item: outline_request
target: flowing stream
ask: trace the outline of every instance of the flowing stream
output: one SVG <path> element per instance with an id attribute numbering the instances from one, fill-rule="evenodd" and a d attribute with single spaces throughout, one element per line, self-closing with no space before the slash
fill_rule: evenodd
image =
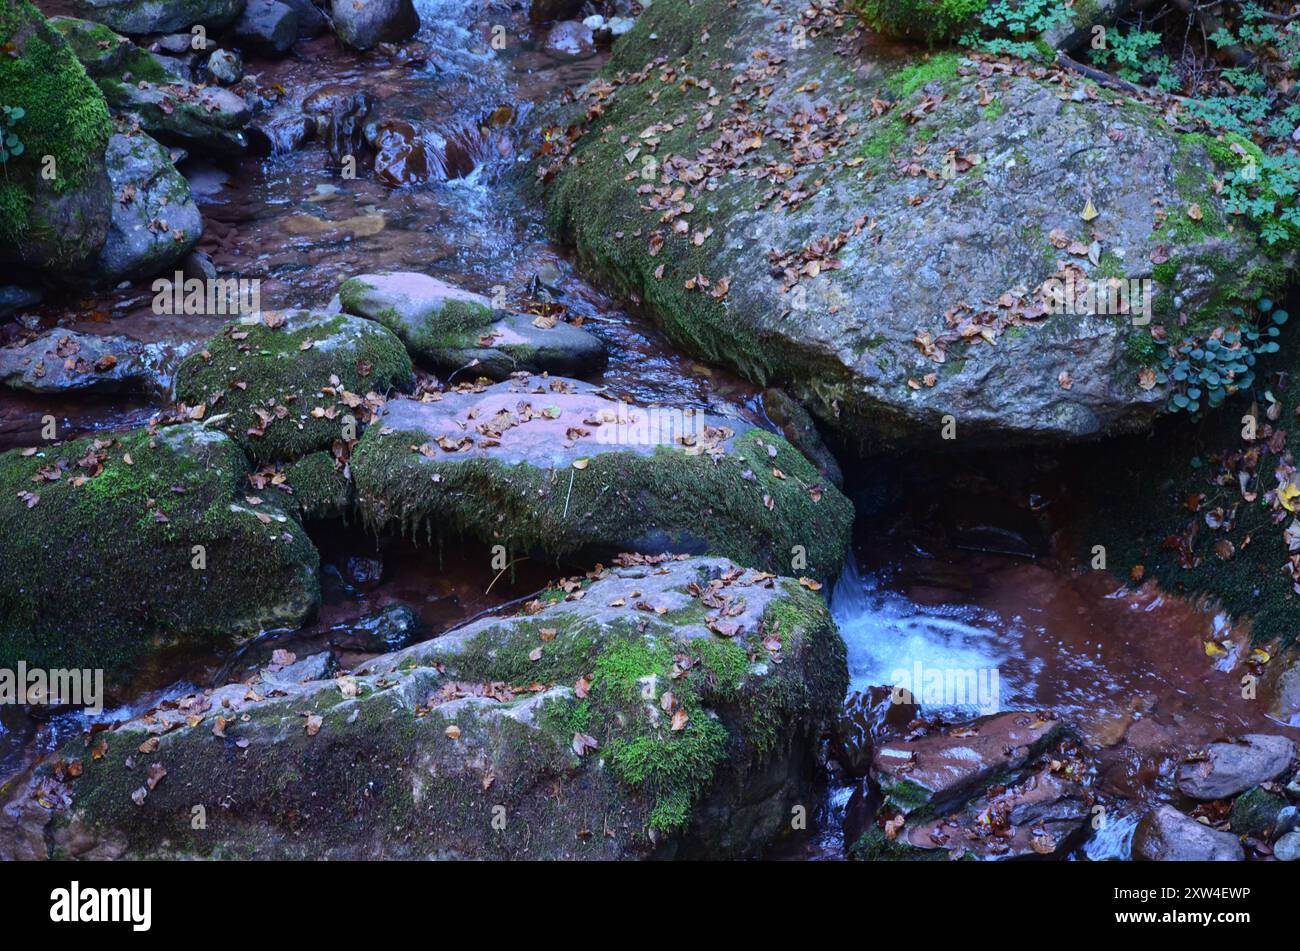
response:
<path id="1" fill-rule="evenodd" d="M 321 143 L 222 166 L 196 159 L 183 163 L 205 216 L 205 249 L 222 272 L 260 280 L 263 307 L 323 306 L 346 277 L 371 270 L 420 270 L 480 293 L 502 288 L 511 306 L 523 307 L 548 296 L 579 316 L 609 344 L 611 360 L 602 382 L 633 401 L 697 407 L 765 422 L 758 389 L 722 369 L 705 366 L 674 349 L 660 332 L 591 284 L 544 234 L 541 210 L 521 186 L 520 166 L 532 147 L 535 109 L 590 78 L 605 59 L 599 52 L 570 57 L 545 51 L 544 36 L 507 7 L 456 0 L 420 0 L 422 63 L 352 55 L 328 36 L 298 45 L 299 58 L 250 65 L 265 86 L 282 88 L 289 111 L 324 85 L 369 93 L 376 114 L 437 131 L 448 143 L 446 179 L 394 189 L 364 169 L 348 180 Z M 1168 796 L 1170 767 L 1187 748 L 1229 733 L 1279 729 L 1239 696 L 1234 672 L 1248 637 L 1223 618 L 1147 586 L 1130 590 L 1105 573 L 1085 571 L 1058 551 L 1036 558 L 990 554 L 947 542 L 901 540 L 889 518 L 860 519 L 855 557 L 833 590 L 832 611 L 848 647 L 851 683 L 844 716 L 861 725 L 861 743 L 872 739 L 871 690 L 932 670 L 970 673 L 974 691 L 922 699 L 926 712 L 954 719 L 999 710 L 1048 709 L 1073 722 L 1097 757 L 1096 789 L 1120 805 L 1119 819 L 1085 845 L 1080 858 L 1126 857 L 1134 807 L 1148 798 Z M 326 645 L 331 627 L 399 602 L 414 605 L 426 637 L 535 590 L 555 573 L 554 566 L 526 564 L 499 578 L 485 553 L 419 548 L 402 541 L 377 542 L 357 530 L 330 529 L 317 537 L 325 567 L 325 608 L 313 628 L 275 640 L 302 653 Z M 139 282 L 90 300 L 54 301 L 42 316 L 85 331 L 123 333 L 183 350 L 212 333 L 222 319 L 156 317 L 147 284 Z M 59 414 L 68 435 L 140 425 L 159 407 L 143 401 L 6 399 L 0 405 L 0 447 L 25 444 L 46 412 Z M 99 717 L 111 721 L 232 672 L 231 657 L 203 656 L 165 661 Z M 86 714 L 64 712 L 43 720 L 7 707 L 0 710 L 0 781 L 90 721 Z M 832 768 L 826 801 L 813 832 L 785 854 L 803 858 L 839 858 L 861 785 Z M 357 580 L 356 559 L 383 563 L 382 580 Z M 493 52 L 487 40 L 495 23 L 505 23 L 511 43 Z M 1209 639 L 1236 645 L 1223 659 L 1207 657 L 1203 644 Z"/>

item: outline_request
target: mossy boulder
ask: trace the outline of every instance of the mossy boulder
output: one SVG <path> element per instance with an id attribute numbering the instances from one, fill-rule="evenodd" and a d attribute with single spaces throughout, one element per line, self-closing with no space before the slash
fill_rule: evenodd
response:
<path id="1" fill-rule="evenodd" d="M 565 376 L 585 376 L 604 369 L 607 353 L 599 338 L 585 330 L 562 321 L 543 327 L 530 315 L 500 313 L 489 299 L 420 273 L 398 272 L 360 275 L 343 283 L 338 294 L 342 311 L 381 322 L 399 336 L 414 356 L 436 369 L 449 373 L 472 366 L 472 375 L 503 379 L 516 372 L 545 372 Z"/>
<path id="2" fill-rule="evenodd" d="M 111 76 L 99 80 L 99 85 L 108 103 L 116 110 L 139 117 L 141 128 L 161 141 L 197 149 L 206 153 L 237 155 L 245 151 L 248 145 L 245 131 L 252 114 L 246 102 L 235 93 L 217 86 L 200 86 L 169 75 L 157 61 L 141 50 L 142 64 L 152 65 L 149 78 L 127 69 L 131 79 Z"/>
<path id="3" fill-rule="evenodd" d="M 258 506 L 248 501 L 247 460 L 237 445 L 222 434 L 190 424 L 151 432 L 143 429 L 117 438 L 88 439 L 0 455 L 0 601 L 0 667 L 13 668 L 20 659 L 35 667 L 93 667 L 120 670 L 150 651 L 187 642 L 225 642 L 272 628 L 297 626 L 313 613 L 319 601 L 318 554 L 299 524 L 269 493 Z"/>
<path id="4" fill-rule="evenodd" d="M 341 679 L 264 685 L 233 684 L 207 692 L 181 710 L 161 710 L 95 737 L 101 752 L 92 758 L 80 738 L 49 759 L 15 793 L 7 811 L 18 819 L 0 828 L 0 856 L 31 847 L 49 857 L 600 859 L 755 856 L 790 828 L 793 808 L 814 806 L 815 745 L 847 689 L 845 650 L 821 598 L 791 580 L 748 571 L 721 560 L 694 559 L 610 569 L 592 580 L 549 591 L 540 610 L 514 617 L 484 619 L 410 648 L 371 660 Z M 735 623 L 733 637 L 715 634 L 707 620 L 722 614 Z M 206 828 L 196 830 L 190 820 L 196 802 L 206 805 Z M 59 783 L 72 759 L 82 764 L 79 778 Z"/>
<path id="5" fill-rule="evenodd" d="M 681 346 L 789 391 L 819 420 L 864 446 L 923 445 L 944 449 L 1072 441 L 1149 426 L 1168 401 L 1163 387 L 1143 376 L 1142 345 L 1154 352 L 1150 326 L 1163 320 L 1172 340 L 1184 316 L 1189 330 L 1226 319 L 1227 305 L 1284 281 L 1291 261 L 1262 252 L 1250 229 L 1227 214 L 1214 186 L 1233 154 L 1227 144 L 1180 133 L 1155 108 L 1101 88 L 1067 97 L 1052 72 L 1023 66 L 1003 75 L 957 52 L 916 53 L 902 60 L 858 49 L 851 19 L 822 21 L 797 48 L 772 46 L 787 14 L 764 5 L 658 0 L 616 46 L 610 64 L 550 130 L 552 148 L 537 164 L 552 232 L 619 292 L 639 300 Z M 1149 326 L 1131 294 L 1128 313 L 1090 303 L 1082 293 L 1099 289 L 1107 306 L 1112 278 L 1127 292 L 1149 279 L 1155 292 Z M 1053 278 L 1075 307 L 1070 314 L 1052 298 Z M 953 417 L 955 439 L 940 439 L 946 417 Z"/>
<path id="6" fill-rule="evenodd" d="M 110 139 L 106 154 L 106 165 L 115 197 L 111 225 L 95 268 L 95 278 L 105 283 L 115 283 L 121 280 L 153 276 L 170 268 L 186 256 L 202 236 L 203 222 L 187 181 L 176 169 L 167 150 L 147 134 L 137 132 L 132 134 L 116 134 Z"/>
<path id="7" fill-rule="evenodd" d="M 1282 810 L 1288 805 L 1287 800 L 1278 794 L 1259 787 L 1254 787 L 1237 797 L 1232 805 L 1229 817 L 1232 831 L 1238 836 L 1247 835 L 1266 840 L 1271 836 L 1277 825 Z"/>
<path id="8" fill-rule="evenodd" d="M 336 439 L 356 438 L 374 407 L 390 392 L 409 388 L 414 380 L 411 362 L 400 341 L 378 323 L 345 315 L 293 310 L 252 315 L 228 324 L 199 351 L 183 361 L 176 373 L 176 398 L 191 407 L 203 404 L 206 414 L 225 417 L 213 425 L 235 438 L 255 462 L 290 461 L 316 451 L 331 449 Z"/>
<path id="9" fill-rule="evenodd" d="M 745 565 L 830 579 L 837 577 L 848 547 L 853 505 L 785 440 L 742 421 L 662 407 L 647 409 L 613 401 L 594 386 L 560 378 L 527 377 L 489 386 L 471 386 L 445 393 L 437 402 L 393 401 L 366 433 L 351 459 L 360 517 L 375 529 L 399 529 L 415 536 L 460 533 L 506 547 L 512 557 L 539 550 L 554 558 L 583 551 L 596 557 L 627 551 L 726 555 Z"/>
<path id="10" fill-rule="evenodd" d="M 120 75 L 129 60 L 140 54 L 146 55 L 127 38 L 100 23 L 68 16 L 57 16 L 49 18 L 49 23 L 61 34 L 90 77 L 96 79 L 109 75 Z"/>
<path id="11" fill-rule="evenodd" d="M 119 32 L 136 35 L 185 31 L 197 24 L 201 24 L 210 32 L 233 23 L 245 7 L 245 0 L 72 0 L 72 6 L 82 17 L 105 25 Z"/>
<path id="12" fill-rule="evenodd" d="M 67 275 L 94 260 L 110 227 L 111 192 L 103 155 L 112 129 L 106 103 L 62 37 L 28 0 L 15 0 L 0 7 L 0 46 L 10 51 L 0 57 L 0 105 L 22 108 L 25 114 L 13 128 L 24 150 L 4 163 L 0 181 L 0 263 L 33 266 L 53 275 Z"/>

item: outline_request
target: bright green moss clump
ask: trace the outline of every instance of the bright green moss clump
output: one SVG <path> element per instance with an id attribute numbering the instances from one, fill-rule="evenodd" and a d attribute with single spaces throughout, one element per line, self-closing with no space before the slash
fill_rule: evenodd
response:
<path id="1" fill-rule="evenodd" d="M 224 639 L 269 628 L 296 626 L 315 609 L 319 596 L 316 551 L 296 520 L 286 515 L 269 493 L 259 506 L 247 502 L 246 457 L 232 441 L 217 433 L 190 424 L 153 433 L 143 430 L 114 439 L 82 439 L 27 454 L 16 450 L 0 455 L 0 662 L 11 669 L 19 659 L 40 667 L 83 666 L 117 668 L 151 648 L 200 639 Z"/>
<path id="2" fill-rule="evenodd" d="M 976 19 L 987 5 L 987 0 L 856 0 L 856 7 L 863 19 L 871 28 L 888 35 L 933 43 L 954 41 L 975 25 Z"/>
<path id="3" fill-rule="evenodd" d="M 346 436 L 349 418 L 356 423 L 352 432 L 359 435 L 362 412 L 354 400 L 372 391 L 381 396 L 410 387 L 414 368 L 401 342 L 382 326 L 360 318 L 298 311 L 274 329 L 261 320 L 232 323 L 181 364 L 176 377 L 177 399 L 190 406 L 204 404 L 206 416 L 230 414 L 216 425 L 241 443 L 255 462 L 293 460 L 314 451 L 329 449 L 335 440 Z"/>
<path id="4" fill-rule="evenodd" d="M 34 239 L 59 240 L 32 195 L 37 188 L 61 195 L 79 186 L 92 168 L 100 164 L 112 129 L 106 102 L 62 39 L 28 0 L 9 0 L 0 9 L 0 48 L 13 48 L 17 54 L 0 52 L 0 104 L 23 108 L 26 116 L 14 128 L 25 148 L 22 155 L 4 164 L 0 180 L 0 241 L 17 244 Z M 84 259 L 88 251 L 78 243 L 79 236 L 67 236 L 56 252 L 67 260 Z M 50 182 L 40 175 L 46 155 L 54 157 L 57 176 Z"/>

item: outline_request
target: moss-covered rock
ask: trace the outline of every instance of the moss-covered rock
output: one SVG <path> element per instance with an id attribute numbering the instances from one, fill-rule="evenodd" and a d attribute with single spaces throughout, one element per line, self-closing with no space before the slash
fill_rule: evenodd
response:
<path id="1" fill-rule="evenodd" d="M 1261 253 L 1250 229 L 1227 214 L 1213 183 L 1224 176 L 1206 143 L 1180 136 L 1153 107 L 1103 91 L 1076 99 L 1060 96 L 1060 82 L 1026 67 L 992 80 L 978 61 L 948 51 L 904 60 L 867 56 L 828 18 L 792 49 L 771 39 L 786 26 L 786 13 L 761 4 L 660 0 L 618 44 L 607 70 L 549 130 L 551 147 L 539 165 L 551 230 L 621 293 L 640 300 L 680 344 L 762 382 L 782 385 L 820 420 L 867 444 L 925 444 L 939 449 L 1073 440 L 1148 427 L 1167 401 L 1161 386 L 1144 385 L 1129 342 L 1151 336 L 1130 314 L 1072 299 L 1076 313 L 1055 313 L 1051 279 L 1108 293 L 1108 280 L 1156 280 L 1154 258 L 1176 269 L 1176 287 L 1159 287 L 1156 305 L 1193 320 L 1219 320 L 1225 289 L 1242 298 L 1284 277 L 1290 264 Z M 949 415 L 956 426 L 955 439 L 938 438 Z"/>
<path id="2" fill-rule="evenodd" d="M 188 641 L 225 641 L 271 628 L 296 626 L 313 613 L 319 601 L 318 554 L 296 520 L 268 495 L 259 506 L 247 501 L 247 459 L 228 437 L 192 424 L 98 440 L 82 439 L 33 451 L 9 451 L 0 460 L 0 638 L 0 667 L 13 668 L 20 659 L 35 667 L 99 667 L 117 670 L 150 650 Z"/>
<path id="3" fill-rule="evenodd" d="M 141 51 L 140 65 L 150 69 L 149 79 L 128 68 L 121 75 L 130 77 L 109 76 L 99 80 L 98 84 L 108 102 L 114 109 L 138 116 L 142 128 L 151 135 L 165 142 L 196 148 L 205 152 L 233 155 L 241 154 L 249 145 L 244 131 L 253 114 L 242 98 L 230 91 L 217 86 L 199 86 L 166 74 L 161 65 L 148 54 Z"/>
<path id="4" fill-rule="evenodd" d="M 23 109 L 25 114 L 13 130 L 24 147 L 21 154 L 4 162 L 0 176 L 0 262 L 25 264 L 57 275 L 72 271 L 94 260 L 109 228 L 111 192 L 103 158 L 112 127 L 106 103 L 61 36 L 28 0 L 13 0 L 0 7 L 0 46 L 8 51 L 0 57 L 0 104 Z"/>
<path id="5" fill-rule="evenodd" d="M 397 527 L 415 536 L 461 532 L 520 554 L 537 550 L 556 557 L 583 551 L 598 557 L 625 551 L 712 553 L 760 568 L 836 578 L 848 547 L 852 504 L 783 439 L 741 421 L 663 408 L 646 409 L 608 400 L 597 387 L 557 378 L 525 378 L 446 394 L 437 402 L 394 401 L 367 431 L 352 458 L 360 516 L 374 528 Z"/>
<path id="6" fill-rule="evenodd" d="M 297 311 L 254 315 L 231 323 L 181 364 L 176 373 L 176 398 L 189 406 L 204 405 L 206 413 L 225 416 L 214 425 L 237 439 L 255 462 L 291 461 L 314 451 L 330 449 L 336 439 L 357 437 L 373 406 L 392 391 L 409 388 L 413 380 L 412 362 L 398 339 L 378 323 L 345 315 Z"/>
<path id="7" fill-rule="evenodd" d="M 1277 824 L 1281 810 L 1289 804 L 1282 796 L 1259 787 L 1255 787 L 1238 796 L 1233 802 L 1229 817 L 1232 831 L 1239 836 L 1248 835 L 1267 841 Z"/>
<path id="8" fill-rule="evenodd" d="M 231 24 L 242 11 L 246 0 L 73 0 L 73 8 L 86 19 L 101 23 L 122 33 L 135 34 L 170 33 L 185 30 L 200 23 L 209 31 Z"/>
<path id="9" fill-rule="evenodd" d="M 556 588 L 541 611 L 510 618 L 489 618 L 366 664 L 343 680 L 276 684 L 283 696 L 240 684 L 215 689 L 182 712 L 167 709 L 96 737 L 101 753 L 92 759 L 79 739 L 65 748 L 61 758 L 81 762 L 80 777 L 63 785 L 53 778 L 62 769 L 52 756 L 14 797 L 13 815 L 29 817 L 0 827 L 0 855 L 13 854 L 35 829 L 47 855 L 92 857 L 355 858 L 478 858 L 581 859 L 754 856 L 789 828 L 794 806 L 810 807 L 815 745 L 848 686 L 844 647 L 821 599 L 797 584 L 712 559 L 616 568 L 567 595 Z M 726 639 L 707 628 L 707 618 L 724 614 L 737 626 Z M 196 803 L 205 806 L 206 826 L 197 830 L 191 820 Z M 139 794 L 149 772 L 166 777 Z M 39 800 L 55 807 L 25 811 L 22 803 Z"/>
<path id="10" fill-rule="evenodd" d="M 398 272 L 360 275 L 341 285 L 338 302 L 344 312 L 379 321 L 399 336 L 414 356 L 436 369 L 451 372 L 473 366 L 473 375 L 502 380 L 516 372 L 545 372 L 566 376 L 584 376 L 603 370 L 606 360 L 605 346 L 595 335 L 563 321 L 548 327 L 538 326 L 530 316 L 497 312 L 489 299 L 420 273 Z"/>

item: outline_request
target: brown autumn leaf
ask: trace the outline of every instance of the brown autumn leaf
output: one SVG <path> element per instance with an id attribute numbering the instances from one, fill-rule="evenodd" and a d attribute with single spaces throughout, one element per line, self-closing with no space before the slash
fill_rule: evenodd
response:
<path id="1" fill-rule="evenodd" d="M 681 731 L 685 729 L 689 720 L 689 716 L 684 708 L 680 708 L 673 714 L 671 726 L 672 731 Z"/>

